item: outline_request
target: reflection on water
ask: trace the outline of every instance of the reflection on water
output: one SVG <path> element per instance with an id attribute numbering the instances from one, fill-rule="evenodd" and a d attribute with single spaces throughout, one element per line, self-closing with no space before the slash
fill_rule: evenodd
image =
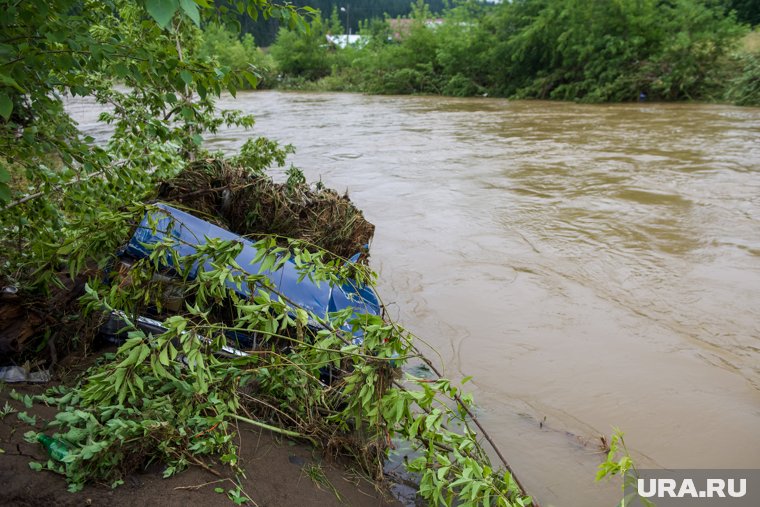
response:
<path id="1" fill-rule="evenodd" d="M 240 108 L 258 115 L 255 133 L 297 146 L 293 161 L 311 179 L 348 192 L 378 229 L 371 253 L 381 276 L 381 291 L 393 314 L 435 348 L 449 376 L 473 375 L 481 416 L 528 487 L 547 505 L 578 506 L 613 505 L 618 495 L 617 485 L 592 483 L 599 460 L 598 437 L 619 425 L 641 465 L 674 468 L 760 468 L 760 225 L 760 109 L 717 106 L 640 104 L 599 106 L 494 100 L 255 92 L 223 100 L 221 108 Z M 208 145 L 232 153 L 252 134 L 228 128 Z M 91 122 L 92 108 L 74 106 L 88 133 L 103 136 L 103 127 Z"/>

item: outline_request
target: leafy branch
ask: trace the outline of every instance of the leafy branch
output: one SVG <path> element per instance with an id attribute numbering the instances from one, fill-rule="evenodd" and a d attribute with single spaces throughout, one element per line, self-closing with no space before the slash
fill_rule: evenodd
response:
<path id="1" fill-rule="evenodd" d="M 530 505 L 510 471 L 494 471 L 474 432 L 467 427 L 470 398 L 462 395 L 446 378 L 427 383 L 410 377 L 413 390 L 394 380 L 397 369 L 413 349 L 410 334 L 376 316 L 354 315 L 349 310 L 321 317 L 280 297 L 266 277 L 245 274 L 235 261 L 240 249 L 239 243 L 211 241 L 189 256 L 180 257 L 169 242 L 156 245 L 148 257 L 133 264 L 128 273 L 128 283 L 108 286 L 94 282 L 84 298 L 88 312 L 123 310 L 129 337 L 112 358 L 89 370 L 74 388 L 59 388 L 37 400 L 58 405 L 61 411 L 51 423 L 72 453 L 63 463 L 50 461 L 42 466 L 66 475 L 73 489 L 81 488 L 85 481 L 117 481 L 137 462 L 155 458 L 167 463 L 167 474 L 174 473 L 206 456 L 222 455 L 222 461 L 235 469 L 238 460 L 232 437 L 231 420 L 252 424 L 294 438 L 304 438 L 330 451 L 352 455 L 374 476 L 382 473 L 382 464 L 392 438 L 415 442 L 421 456 L 409 462 L 409 470 L 420 474 L 420 494 L 433 504 L 450 505 L 456 500 L 461 505 Z M 133 323 L 142 306 L 160 299 L 162 289 L 156 275 L 164 272 L 171 265 L 185 285 L 186 313 L 164 319 L 165 333 L 149 337 Z M 316 251 L 292 241 L 288 258 L 325 283 L 344 284 L 351 281 L 341 267 Z M 226 358 L 217 355 L 231 330 L 257 336 L 261 344 L 244 357 Z M 270 238 L 259 241 L 259 261 L 272 268 L 283 261 L 285 250 Z M 230 302 L 235 310 L 230 320 L 220 319 L 215 309 Z M 363 332 L 363 342 L 357 346 L 346 333 L 346 324 Z M 250 299 L 242 299 L 229 285 L 254 287 Z M 90 247 L 85 243 L 71 244 L 70 258 L 85 254 Z M 102 218 L 103 222 L 131 221 L 126 213 Z M 213 266 L 191 279 L 189 266 Z M 320 323 L 318 328 L 307 327 L 308 322 Z"/>

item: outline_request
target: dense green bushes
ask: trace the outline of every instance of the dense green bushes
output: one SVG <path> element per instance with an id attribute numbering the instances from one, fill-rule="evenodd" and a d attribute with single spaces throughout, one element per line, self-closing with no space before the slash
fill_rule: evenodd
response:
<path id="1" fill-rule="evenodd" d="M 277 63 L 279 71 L 287 77 L 301 77 L 307 80 L 314 80 L 322 78 L 330 74 L 331 70 L 329 54 L 326 47 L 327 42 L 325 38 L 326 32 L 322 19 L 318 17 L 312 23 L 311 30 L 306 33 L 299 33 L 282 29 L 278 33 L 277 40 L 270 50 L 272 56 Z"/>
<path id="2" fill-rule="evenodd" d="M 282 75 L 300 83 L 324 80 L 313 87 L 390 94 L 427 93 L 459 96 L 480 95 L 586 101 L 633 101 L 644 95 L 651 100 L 732 100 L 747 104 L 758 104 L 753 86 L 756 79 L 756 57 L 736 55 L 737 43 L 746 30 L 723 3 L 698 0 L 517 0 L 490 6 L 467 1 L 446 12 L 443 24 L 430 23 L 432 16 L 422 1 L 415 4 L 404 36 L 388 39 L 394 31 L 387 20 L 364 24 L 362 33 L 373 38 L 366 48 L 328 48 L 324 38 L 325 30 L 318 24 L 310 35 L 281 31 L 271 51 Z"/>
<path id="3" fill-rule="evenodd" d="M 739 62 L 740 71 L 736 73 L 736 77 L 730 81 L 726 95 L 727 100 L 739 105 L 760 105 L 760 53 L 743 55 Z"/>
<path id="4" fill-rule="evenodd" d="M 608 101 L 635 100 L 642 92 L 655 99 L 674 100 L 689 98 L 704 98 L 713 92 L 714 75 L 720 67 L 719 60 L 729 52 L 741 32 L 741 28 L 721 10 L 709 8 L 692 0 L 681 0 L 669 3 L 652 0 L 622 0 L 617 2 L 574 0 L 545 1 L 537 0 L 511 3 L 498 13 L 495 26 L 506 34 L 506 44 L 496 44 L 506 64 L 501 67 L 497 82 L 503 87 L 502 94 L 567 100 Z"/>
<path id="5" fill-rule="evenodd" d="M 275 85 L 274 60 L 257 47 L 253 38 L 250 34 L 245 34 L 242 38 L 238 38 L 232 31 L 218 24 L 211 24 L 204 29 L 198 50 L 200 58 L 207 59 L 216 58 L 220 66 L 235 70 L 252 70 L 259 79 L 258 88 L 267 88 Z"/>

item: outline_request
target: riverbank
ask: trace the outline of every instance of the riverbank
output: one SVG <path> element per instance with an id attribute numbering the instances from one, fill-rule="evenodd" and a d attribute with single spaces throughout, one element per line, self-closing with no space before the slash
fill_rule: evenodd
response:
<path id="1" fill-rule="evenodd" d="M 104 484 L 89 484 L 80 492 L 68 493 L 65 478 L 50 471 L 33 471 L 29 462 L 45 462 L 48 458 L 41 445 L 24 441 L 24 433 L 31 430 L 40 431 L 56 412 L 55 408 L 36 403 L 30 409 L 10 396 L 13 389 L 22 396 L 42 394 L 51 385 L 0 385 L 0 407 L 9 407 L 0 421 L 0 504 L 13 506 L 60 505 L 64 506 L 105 505 L 116 507 L 160 504 L 168 507 L 190 505 L 234 505 L 234 498 L 247 499 L 245 505 L 272 506 L 328 506 L 389 507 L 402 505 L 388 493 L 385 485 L 372 483 L 342 462 L 333 461 L 312 447 L 242 423 L 237 429 L 236 442 L 239 447 L 240 466 L 245 472 L 245 477 L 237 476 L 229 467 L 217 466 L 206 470 L 194 464 L 181 473 L 163 479 L 164 465 L 158 463 L 148 464 L 124 478 L 124 483 L 114 489 Z M 85 358 L 71 356 L 58 369 L 68 371 L 71 380 L 83 364 L 91 364 L 100 354 Z M 32 426 L 17 417 L 20 412 L 34 419 L 36 424 Z"/>

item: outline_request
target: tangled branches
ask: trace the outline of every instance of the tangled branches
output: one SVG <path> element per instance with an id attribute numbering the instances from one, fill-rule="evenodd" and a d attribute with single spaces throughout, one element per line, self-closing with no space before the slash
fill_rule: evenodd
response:
<path id="1" fill-rule="evenodd" d="M 35 465 L 65 473 L 73 490 L 81 487 L 86 481 L 117 482 L 128 472 L 146 461 L 159 460 L 167 464 L 166 475 L 171 475 L 194 463 L 204 465 L 216 459 L 240 472 L 233 423 L 247 423 L 310 442 L 328 454 L 348 456 L 370 476 L 381 479 L 383 463 L 393 438 L 410 442 L 418 454 L 407 466 L 419 478 L 419 495 L 432 504 L 449 505 L 455 501 L 462 505 L 529 505 L 531 500 L 524 495 L 509 471 L 494 469 L 469 424 L 468 405 L 473 403 L 446 379 L 431 381 L 408 376 L 400 381 L 400 366 L 415 353 L 409 333 L 378 315 L 357 314 L 350 308 L 323 316 L 292 305 L 265 276 L 245 274 L 235 262 L 242 245 L 234 242 L 209 242 L 174 266 L 210 265 L 215 267 L 191 279 L 185 275 L 185 312 L 163 318 L 164 333 L 150 336 L 133 323 L 134 302 L 154 297 L 169 259 L 179 259 L 170 242 L 160 244 L 130 268 L 131 283 L 115 288 L 93 280 L 86 290 L 86 305 L 90 313 L 123 309 L 129 336 L 116 353 L 88 371 L 78 385 L 41 396 L 38 401 L 57 405 L 60 411 L 51 424 L 72 451 L 64 461 Z M 339 266 L 292 242 L 292 254 L 304 268 L 329 284 L 351 283 Z M 223 349 L 231 332 L 257 337 L 244 356 L 226 357 Z M 275 264 L 283 250 L 270 241 L 261 241 L 261 256 Z M 213 306 L 226 300 L 236 312 L 229 320 L 214 320 Z M 255 288 L 247 299 L 229 288 L 230 282 Z M 363 340 L 353 339 L 359 331 Z"/>

